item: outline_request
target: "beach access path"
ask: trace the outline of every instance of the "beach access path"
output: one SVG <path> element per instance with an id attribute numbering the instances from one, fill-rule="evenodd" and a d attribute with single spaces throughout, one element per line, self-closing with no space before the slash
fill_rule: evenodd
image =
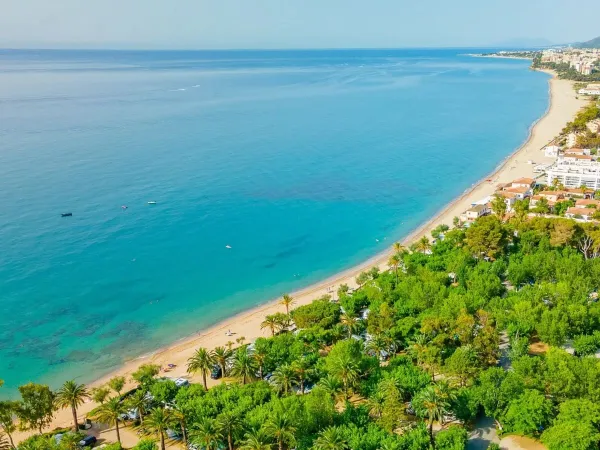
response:
<path id="1" fill-rule="evenodd" d="M 549 81 L 550 103 L 546 114 L 535 123 L 526 142 L 517 150 L 503 161 L 496 171 L 474 185 L 458 198 L 453 201 L 431 219 L 405 238 L 402 242 L 407 245 L 429 234 L 431 230 L 441 224 L 452 226 L 453 218 L 460 215 L 475 202 L 493 194 L 498 183 L 507 182 L 524 177 L 535 178 L 533 171 L 534 165 L 541 163 L 551 163 L 553 159 L 545 158 L 541 149 L 558 135 L 567 122 L 573 119 L 578 110 L 585 104 L 585 100 L 577 99 L 572 82 L 552 77 Z M 286 311 L 277 299 L 263 305 L 230 318 L 179 342 L 148 355 L 128 362 L 112 373 L 94 382 L 90 386 L 100 386 L 110 378 L 117 375 L 125 376 L 128 381 L 126 389 L 134 387 L 130 380 L 131 373 L 144 363 L 157 364 L 164 368 L 167 364 L 175 364 L 175 368 L 167 373 L 161 373 L 161 376 L 178 377 L 183 376 L 194 382 L 201 382 L 201 375 L 188 376 L 186 372 L 186 362 L 200 346 L 209 349 L 219 346 L 226 346 L 227 342 L 243 336 L 247 344 L 259 337 L 269 336 L 269 330 L 260 328 L 261 323 L 266 315 Z M 391 250 L 324 281 L 292 294 L 295 301 L 295 307 L 307 304 L 313 300 L 336 291 L 340 285 L 346 284 L 350 287 L 356 287 L 355 278 L 359 273 L 377 265 L 383 271 L 388 269 L 387 263 Z M 54 420 L 46 430 L 72 425 L 72 416 L 69 408 L 57 412 Z M 78 409 L 78 414 L 82 419 L 95 405 L 88 401 Z M 18 442 L 26 437 L 27 433 L 18 433 L 15 437 Z M 211 386 L 222 381 L 209 380 Z M 225 335 L 229 329 L 233 336 Z M 528 164 L 533 160 L 536 164 Z"/>

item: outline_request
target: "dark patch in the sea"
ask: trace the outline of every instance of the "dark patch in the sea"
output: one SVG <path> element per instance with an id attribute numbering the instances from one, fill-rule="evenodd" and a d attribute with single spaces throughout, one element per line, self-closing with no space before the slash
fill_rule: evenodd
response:
<path id="1" fill-rule="evenodd" d="M 121 337 L 126 336 L 124 337 L 136 336 L 144 334 L 146 330 L 147 326 L 143 323 L 132 321 L 128 321 L 120 323 L 107 332 L 103 333 L 99 336 L 102 339 L 108 339 Z"/>
<path id="2" fill-rule="evenodd" d="M 90 351 L 78 350 L 73 350 L 67 354 L 64 358 L 65 362 L 89 362 L 93 361 L 98 358 L 94 353 Z"/>
<path id="3" fill-rule="evenodd" d="M 82 337 L 89 336 L 94 334 L 107 323 L 110 321 L 111 317 L 110 315 L 95 314 L 85 316 L 81 317 L 78 322 L 82 328 L 75 330 L 71 333 L 71 336 L 78 337 Z"/>
<path id="4" fill-rule="evenodd" d="M 275 259 L 283 259 L 292 256 L 301 252 L 303 247 L 301 246 L 297 246 L 289 248 L 288 248 L 277 253 L 274 256 Z"/>
<path id="5" fill-rule="evenodd" d="M 15 345 L 13 345 L 12 350 L 7 352 L 7 356 L 25 356 L 41 359 L 51 360 L 56 357 L 58 351 L 60 346 L 60 342 L 57 338 L 39 337 L 26 337 Z"/>
<path id="6" fill-rule="evenodd" d="M 277 264 L 275 262 L 271 262 L 273 263 L 270 263 L 263 265 L 263 268 L 268 269 L 274 268 Z"/>

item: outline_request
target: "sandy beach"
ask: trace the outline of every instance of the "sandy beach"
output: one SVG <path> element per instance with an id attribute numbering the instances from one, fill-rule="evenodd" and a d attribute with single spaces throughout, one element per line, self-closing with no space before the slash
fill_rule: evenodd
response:
<path id="1" fill-rule="evenodd" d="M 541 149 L 552 140 L 583 105 L 586 101 L 576 98 L 571 82 L 554 78 L 549 80 L 550 96 L 550 105 L 545 115 L 532 126 L 529 138 L 523 145 L 503 161 L 494 172 L 473 186 L 403 240 L 405 246 L 429 233 L 432 229 L 441 224 L 452 226 L 453 217 L 458 216 L 474 202 L 492 194 L 497 184 L 522 177 L 535 178 L 533 171 L 534 165 L 553 162 L 551 158 L 545 158 Z M 152 354 L 128 362 L 111 374 L 94 382 L 92 386 L 102 385 L 111 377 L 117 375 L 125 376 L 129 380 L 131 373 L 142 363 L 152 363 L 162 365 L 173 364 L 177 367 L 162 375 L 174 377 L 181 376 L 189 377 L 186 373 L 186 361 L 199 346 L 211 349 L 243 336 L 247 344 L 259 337 L 269 335 L 269 329 L 261 330 L 260 325 L 266 315 L 285 311 L 284 307 L 278 304 L 278 300 L 274 300 L 261 306 L 230 318 L 210 328 Z M 346 284 L 352 287 L 356 286 L 355 278 L 361 271 L 377 265 L 382 270 L 386 270 L 389 252 L 377 256 L 351 269 L 338 274 L 322 282 L 292 294 L 295 300 L 295 306 L 304 305 L 319 297 L 337 290 L 339 285 Z M 53 424 L 48 429 L 70 425 L 72 421 L 71 410 L 62 410 L 57 413 Z M 89 401 L 78 410 L 81 418 L 96 405 Z M 194 381 L 200 381 L 200 375 L 188 378 Z M 225 335 L 228 330 L 232 332 L 232 336 Z M 16 440 L 22 439 L 25 434 L 21 434 Z M 536 163 L 528 164 L 528 160 Z"/>

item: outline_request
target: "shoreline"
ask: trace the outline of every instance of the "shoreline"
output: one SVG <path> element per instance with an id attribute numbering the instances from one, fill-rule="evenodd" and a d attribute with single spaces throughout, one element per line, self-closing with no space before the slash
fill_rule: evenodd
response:
<path id="1" fill-rule="evenodd" d="M 523 177 L 537 178 L 533 173 L 534 164 L 527 164 L 528 159 L 538 164 L 550 162 L 551 158 L 545 158 L 540 149 L 552 141 L 565 125 L 586 102 L 576 98 L 572 86 L 572 82 L 558 79 L 555 73 L 543 71 L 553 76 L 548 81 L 549 97 L 548 106 L 543 115 L 530 125 L 528 135 L 522 144 L 502 160 L 492 172 L 474 183 L 459 196 L 448 203 L 428 220 L 416 228 L 399 242 L 406 245 L 419 239 L 440 224 L 452 225 L 453 217 L 458 216 L 474 202 L 492 194 L 497 184 Z M 260 337 L 269 336 L 268 330 L 261 330 L 260 324 L 266 315 L 286 311 L 279 303 L 279 299 L 273 299 L 260 305 L 241 312 L 194 334 L 151 352 L 125 362 L 118 368 L 88 384 L 89 388 L 103 385 L 113 376 L 125 376 L 127 379 L 126 390 L 134 386 L 129 380 L 131 373 L 144 363 L 159 364 L 162 368 L 168 364 L 175 364 L 176 368 L 168 372 L 161 372 L 161 376 L 179 377 L 184 376 L 192 381 L 201 381 L 201 375 L 187 376 L 186 371 L 186 361 L 199 346 L 211 349 L 217 346 L 225 346 L 228 341 L 244 336 L 246 344 Z M 335 292 L 340 284 L 356 287 L 355 277 L 362 271 L 377 266 L 382 271 L 388 269 L 387 262 L 392 249 L 377 254 L 361 263 L 335 274 L 324 280 L 292 293 L 295 301 L 294 307 L 305 305 L 317 298 Z M 70 425 L 72 421 L 71 410 L 59 410 L 47 430 Z M 77 410 L 81 418 L 95 406 L 92 401 L 88 401 Z M 19 432 L 14 435 L 16 442 L 28 437 L 26 433 Z M 222 381 L 209 380 L 210 387 Z M 234 334 L 230 337 L 225 335 L 226 330 L 231 330 Z"/>

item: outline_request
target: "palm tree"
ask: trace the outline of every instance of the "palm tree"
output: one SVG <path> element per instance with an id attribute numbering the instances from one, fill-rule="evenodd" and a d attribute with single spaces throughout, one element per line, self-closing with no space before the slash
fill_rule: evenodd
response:
<path id="1" fill-rule="evenodd" d="M 261 324 L 261 330 L 265 328 L 269 328 L 271 332 L 271 335 L 274 336 L 275 334 L 275 330 L 278 326 L 279 325 L 279 321 L 276 316 L 272 315 L 267 315 L 264 320 Z"/>
<path id="2" fill-rule="evenodd" d="M 231 356 L 231 351 L 221 346 L 214 348 L 213 357 L 216 363 L 221 367 L 223 379 L 227 376 L 226 370 L 226 366 L 228 361 Z"/>
<path id="3" fill-rule="evenodd" d="M 291 447 L 296 442 L 294 434 L 297 429 L 293 426 L 292 422 L 286 414 L 281 412 L 277 412 L 271 416 L 265 424 L 265 432 L 267 433 L 275 439 L 278 445 L 278 450 L 283 450 L 284 443 Z"/>
<path id="4" fill-rule="evenodd" d="M 388 351 L 388 342 L 382 334 L 375 334 L 372 338 L 366 345 L 367 350 L 374 353 L 378 359 L 381 355 L 381 351 Z"/>
<path id="5" fill-rule="evenodd" d="M 180 426 L 182 434 L 183 443 L 185 448 L 189 447 L 188 446 L 187 428 L 186 424 L 185 415 L 182 410 L 175 408 L 171 409 L 171 413 L 173 420 L 178 422 Z"/>
<path id="6" fill-rule="evenodd" d="M 338 401 L 343 394 L 343 385 L 339 378 L 329 375 L 321 379 L 318 384 L 329 394 L 334 401 Z"/>
<path id="7" fill-rule="evenodd" d="M 248 353 L 247 347 L 240 347 L 236 352 L 234 356 L 232 371 L 232 375 L 241 378 L 243 386 L 248 381 L 254 380 L 257 368 L 255 359 Z"/>
<path id="8" fill-rule="evenodd" d="M 292 296 L 288 295 L 290 294 L 285 294 L 282 296 L 282 300 L 280 302 L 281 305 L 285 306 L 286 310 L 286 314 L 290 315 L 289 314 L 289 309 L 295 302 L 295 301 Z"/>
<path id="9" fill-rule="evenodd" d="M 428 426 L 431 445 L 435 449 L 435 441 L 433 433 L 433 422 L 436 421 L 442 422 L 444 417 L 449 409 L 449 404 L 445 396 L 441 395 L 435 385 L 430 385 L 417 393 L 413 399 L 412 405 L 417 415 L 424 418 L 427 417 L 429 424 Z"/>
<path id="10" fill-rule="evenodd" d="M 396 281 L 396 285 L 398 282 L 398 270 L 400 263 L 400 259 L 401 261 L 399 254 L 395 254 L 390 256 L 388 262 L 388 266 L 394 270 Z"/>
<path id="11" fill-rule="evenodd" d="M 142 389 L 137 389 L 125 402 L 126 408 L 131 409 L 137 410 L 140 418 L 140 423 L 143 424 L 144 418 L 146 412 L 147 404 L 146 391 Z"/>
<path id="12" fill-rule="evenodd" d="M 223 436 L 218 427 L 215 419 L 205 418 L 196 425 L 196 430 L 192 436 L 192 442 L 201 446 L 208 450 L 216 450 Z"/>
<path id="13" fill-rule="evenodd" d="M 3 434 L 1 432 L 0 434 L 0 450 L 8 450 L 10 447 L 8 443 L 6 441 Z M 14 447 L 15 446 L 11 447 L 14 448 Z"/>
<path id="14" fill-rule="evenodd" d="M 115 426 L 116 430 L 117 439 L 120 445 L 121 441 L 119 427 L 120 416 L 125 412 L 125 408 L 118 397 L 111 398 L 105 403 L 99 406 L 91 415 L 92 418 L 98 422 L 110 426 Z"/>
<path id="15" fill-rule="evenodd" d="M 187 373 L 194 373 L 200 371 L 202 374 L 203 384 L 206 391 L 207 389 L 207 374 L 210 373 L 215 363 L 215 359 L 213 353 L 204 348 L 198 348 L 192 357 L 189 358 L 187 364 Z"/>
<path id="16" fill-rule="evenodd" d="M 406 250 L 404 246 L 399 242 L 395 242 L 393 245 L 393 249 L 395 253 L 396 254 L 400 254 L 405 252 Z"/>
<path id="17" fill-rule="evenodd" d="M 76 434 L 78 430 L 77 411 L 77 407 L 82 405 L 90 396 L 86 387 L 84 384 L 77 384 L 73 379 L 64 383 L 57 393 L 56 400 L 57 407 L 66 408 L 70 407 L 72 412 L 74 425 L 74 431 Z"/>
<path id="18" fill-rule="evenodd" d="M 220 414 L 217 418 L 217 426 L 221 432 L 227 439 L 229 450 L 233 450 L 233 439 L 234 437 L 240 429 L 242 425 L 239 415 L 231 411 Z"/>
<path id="19" fill-rule="evenodd" d="M 455 228 L 459 228 L 461 224 L 460 220 L 458 216 L 454 216 L 456 217 L 453 217 L 453 225 Z"/>
<path id="20" fill-rule="evenodd" d="M 296 374 L 293 368 L 288 364 L 283 364 L 274 371 L 272 376 L 271 381 L 278 391 L 284 393 L 286 396 L 291 389 L 296 379 Z"/>
<path id="21" fill-rule="evenodd" d="M 300 358 L 292 363 L 291 367 L 295 374 L 297 380 L 299 384 L 301 394 L 304 394 L 305 384 L 306 379 L 311 376 L 313 371 L 309 361 L 305 358 Z"/>
<path id="22" fill-rule="evenodd" d="M 82 438 L 81 434 L 77 433 L 64 433 L 61 439 L 59 448 L 62 450 L 80 450 L 79 442 L 80 442 Z"/>
<path id="23" fill-rule="evenodd" d="M 350 355 L 344 354 L 340 354 L 338 358 L 333 363 L 333 375 L 337 376 L 342 381 L 345 399 L 349 399 L 349 391 L 359 377 L 359 368 L 357 363 Z"/>
<path id="24" fill-rule="evenodd" d="M 431 244 L 427 236 L 423 236 L 416 244 L 416 248 L 419 252 L 426 253 L 430 248 L 431 250 Z"/>
<path id="25" fill-rule="evenodd" d="M 382 412 L 383 414 L 383 409 L 386 398 L 383 392 L 378 389 L 368 399 L 368 404 L 369 412 L 373 418 L 377 419 L 381 418 Z"/>
<path id="26" fill-rule="evenodd" d="M 271 450 L 271 443 L 263 429 L 258 430 L 251 430 L 245 434 L 245 439 L 243 445 L 239 448 L 242 450 Z"/>
<path id="27" fill-rule="evenodd" d="M 160 440 L 161 450 L 165 450 L 165 433 L 173 423 L 174 419 L 170 409 L 162 408 L 159 407 L 152 410 L 146 418 L 146 422 L 144 426 L 148 431 L 156 433 Z"/>
<path id="28" fill-rule="evenodd" d="M 341 315 L 340 319 L 340 323 L 347 329 L 348 337 L 350 339 L 358 324 L 358 318 L 350 313 L 346 313 Z"/>
<path id="29" fill-rule="evenodd" d="M 263 380 L 263 375 L 264 365 L 266 361 L 268 356 L 268 352 L 264 348 L 260 347 L 261 348 L 255 348 L 252 354 L 252 357 L 255 361 L 258 367 L 259 379 Z"/>
<path id="30" fill-rule="evenodd" d="M 316 440 L 313 448 L 316 450 L 344 450 L 349 449 L 349 445 L 341 433 L 339 428 L 331 426 L 322 431 L 319 436 Z"/>

